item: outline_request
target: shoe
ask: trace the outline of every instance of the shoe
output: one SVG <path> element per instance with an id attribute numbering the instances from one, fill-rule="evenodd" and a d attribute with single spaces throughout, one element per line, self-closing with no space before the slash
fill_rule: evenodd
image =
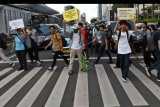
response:
<path id="1" fill-rule="evenodd" d="M 160 82 L 160 79 L 157 79 L 158 82 Z"/>
<path id="2" fill-rule="evenodd" d="M 48 71 L 49 70 L 53 70 L 53 67 L 49 67 Z"/>
<path id="3" fill-rule="evenodd" d="M 11 66 L 9 67 L 12 67 L 12 69 L 15 65 L 15 63 L 13 63 L 9 65 Z"/>
<path id="4" fill-rule="evenodd" d="M 38 68 L 41 64 L 41 62 L 37 62 L 37 66 Z"/>
<path id="5" fill-rule="evenodd" d="M 113 61 L 109 61 L 109 64 L 113 64 Z"/>
<path id="6" fill-rule="evenodd" d="M 151 73 L 150 71 L 150 69 L 149 71 L 147 66 L 145 69 L 148 76 L 149 78 Z"/>
<path id="7" fill-rule="evenodd" d="M 121 77 L 124 82 L 126 82 L 126 78 L 124 78 L 123 76 Z"/>
<path id="8" fill-rule="evenodd" d="M 72 69 L 71 71 L 68 72 L 68 75 L 72 75 L 73 73 Z"/>
<path id="9" fill-rule="evenodd" d="M 116 66 L 113 68 L 120 68 L 120 66 Z"/>
<path id="10" fill-rule="evenodd" d="M 21 67 L 17 70 L 20 71 L 24 69 L 25 68 Z"/>

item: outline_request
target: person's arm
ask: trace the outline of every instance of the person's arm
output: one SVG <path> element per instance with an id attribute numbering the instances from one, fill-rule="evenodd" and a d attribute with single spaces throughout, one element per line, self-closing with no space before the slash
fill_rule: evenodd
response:
<path id="1" fill-rule="evenodd" d="M 58 40 L 59 38 L 60 43 L 61 51 L 63 51 L 63 45 L 61 36 L 58 32 L 57 35 Z"/>
<path id="2" fill-rule="evenodd" d="M 136 25 L 136 20 L 132 20 L 132 21 L 134 25 L 134 32 L 138 32 L 138 29 Z"/>
<path id="3" fill-rule="evenodd" d="M 48 50 L 46 49 L 52 45 L 52 39 L 47 46 L 46 45 L 45 50 Z"/>
<path id="4" fill-rule="evenodd" d="M 146 51 L 148 51 L 149 47 L 149 43 L 148 42 L 150 38 L 151 34 L 151 33 L 148 29 L 147 32 L 147 42 Z"/>
<path id="5" fill-rule="evenodd" d="M 35 31 L 35 40 L 37 43 L 38 44 L 39 44 L 38 37 L 39 36 L 36 30 Z"/>
<path id="6" fill-rule="evenodd" d="M 11 36 L 11 27 L 9 27 L 8 30 L 7 35 L 9 39 Z"/>
<path id="7" fill-rule="evenodd" d="M 119 22 L 119 19 L 117 17 L 117 23 L 113 31 L 115 33 L 116 33 Z"/>
<path id="8" fill-rule="evenodd" d="M 160 40 L 158 40 L 158 48 L 160 52 Z"/>

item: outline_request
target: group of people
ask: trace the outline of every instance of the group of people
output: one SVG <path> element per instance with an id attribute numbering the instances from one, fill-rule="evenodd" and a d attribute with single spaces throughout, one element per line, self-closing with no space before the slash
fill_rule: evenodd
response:
<path id="1" fill-rule="evenodd" d="M 108 36 L 109 36 L 105 30 L 105 25 L 99 25 L 101 26 L 94 28 L 96 29 L 92 32 L 89 25 L 85 30 L 83 23 L 74 24 L 71 32 L 67 32 L 66 27 L 66 22 L 63 23 L 64 27 L 64 32 L 66 35 L 70 35 L 70 61 L 64 56 L 63 51 L 63 45 L 61 35 L 56 31 L 56 27 L 52 24 L 49 28 L 52 34 L 51 33 L 51 38 L 50 42 L 45 48 L 46 51 L 48 47 L 52 47 L 52 51 L 54 52 L 53 58 L 53 62 L 49 68 L 49 70 L 53 70 L 59 55 L 63 58 L 65 62 L 65 66 L 69 66 L 69 68 L 68 75 L 72 75 L 74 73 L 73 68 L 74 60 L 76 55 L 78 56 L 80 69 L 81 71 L 85 71 L 84 70 L 82 66 L 82 57 L 83 53 L 86 57 L 87 61 L 89 57 L 88 47 L 92 48 L 91 49 L 91 54 L 92 52 L 95 47 L 97 52 L 98 50 L 98 55 L 96 61 L 95 59 L 94 64 L 98 64 L 100 59 L 104 52 L 105 51 L 109 58 L 109 64 L 112 64 L 113 62 L 111 54 L 109 47 L 109 41 Z M 31 63 L 36 62 L 38 67 L 42 64 L 39 58 L 38 49 L 39 44 L 38 39 L 38 35 L 35 29 L 32 28 L 32 25 L 28 24 L 26 31 L 25 29 L 16 29 L 16 33 L 13 35 L 14 39 L 14 47 L 19 63 L 20 66 L 18 70 L 20 70 L 24 69 L 25 71 L 28 70 L 27 65 L 26 54 L 28 53 Z M 157 75 L 157 81 L 160 81 L 160 21 L 158 24 L 158 30 L 155 29 L 154 26 L 150 26 L 148 30 L 147 26 L 147 22 L 143 22 L 141 26 L 143 27 L 140 31 L 142 38 L 142 46 L 143 52 L 144 62 L 146 65 L 146 72 L 149 77 L 150 75 L 152 70 L 156 68 L 158 72 Z M 127 21 L 121 20 L 122 21 L 117 20 L 117 23 L 113 31 L 118 38 L 117 43 L 117 59 L 116 68 L 120 68 L 122 72 L 122 79 L 123 81 L 127 81 L 129 70 L 129 69 L 131 62 L 130 55 L 132 51 L 133 44 L 131 45 L 132 40 L 130 39 L 134 36 L 133 32 L 138 32 L 138 30 L 135 24 L 135 20 L 132 21 L 134 25 L 134 31 L 130 31 L 129 28 Z M 0 52 L 1 58 L 7 61 L 10 65 L 12 68 L 15 64 L 9 58 L 5 56 L 2 46 L 0 44 Z M 12 36 L 11 31 L 9 28 L 8 35 L 10 37 Z M 151 54 L 152 54 L 154 58 L 151 58 Z"/>

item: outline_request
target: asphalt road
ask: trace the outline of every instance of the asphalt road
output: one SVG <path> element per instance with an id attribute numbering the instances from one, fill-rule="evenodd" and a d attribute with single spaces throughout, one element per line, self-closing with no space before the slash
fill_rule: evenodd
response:
<path id="1" fill-rule="evenodd" d="M 160 82 L 157 82 L 156 77 L 156 71 L 153 71 L 151 78 L 147 77 L 144 67 L 144 64 L 134 60 L 132 65 L 130 68 L 129 79 L 125 84 L 121 79 L 121 73 L 120 69 L 113 68 L 115 65 L 116 54 L 112 54 L 114 60 L 114 64 L 108 64 L 108 57 L 104 54 L 103 58 L 100 60 L 99 64 L 94 65 L 92 62 L 96 55 L 97 54 L 92 55 L 88 63 L 87 61 L 89 67 L 88 72 L 80 72 L 79 69 L 78 61 L 75 61 L 73 72 L 75 73 L 71 76 L 67 76 L 68 68 L 64 67 L 65 63 L 62 59 L 59 59 L 53 71 L 47 71 L 48 67 L 51 65 L 52 57 L 51 53 L 48 51 L 44 52 L 43 50 L 40 54 L 40 58 L 43 62 L 40 67 L 36 67 L 36 64 L 31 64 L 28 59 L 28 63 L 29 71 L 16 71 L 18 66 L 18 62 L 14 54 L 10 56 L 12 61 L 16 62 L 16 66 L 12 69 L 7 66 L 10 66 L 3 61 L 0 61 L 0 107 L 61 107 L 159 107 L 160 103 Z M 142 57 L 140 52 L 138 57 Z"/>

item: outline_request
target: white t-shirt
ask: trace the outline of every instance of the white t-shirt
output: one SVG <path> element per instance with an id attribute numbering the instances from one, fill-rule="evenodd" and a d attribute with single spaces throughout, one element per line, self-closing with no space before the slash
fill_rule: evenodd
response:
<path id="1" fill-rule="evenodd" d="M 35 40 L 37 42 L 38 42 L 38 38 L 36 38 L 36 32 L 38 32 L 34 29 L 31 30 L 27 29 L 26 31 L 29 35 L 30 31 L 32 34 L 31 38 Z"/>
<path id="2" fill-rule="evenodd" d="M 127 35 L 126 30 L 125 32 L 121 32 L 121 34 L 118 44 L 118 54 L 126 54 L 131 53 L 131 49 L 129 44 L 128 41 L 128 40 L 133 33 L 133 31 L 128 31 L 128 38 L 127 40 Z M 119 31 L 117 31 L 117 37 L 119 35 Z M 133 36 L 134 36 L 134 35 L 133 34 Z"/>
<path id="3" fill-rule="evenodd" d="M 79 33 L 74 33 L 73 36 L 73 41 L 71 47 L 71 49 L 76 50 L 78 50 L 82 47 L 80 43 L 79 42 L 80 36 L 79 38 Z"/>

